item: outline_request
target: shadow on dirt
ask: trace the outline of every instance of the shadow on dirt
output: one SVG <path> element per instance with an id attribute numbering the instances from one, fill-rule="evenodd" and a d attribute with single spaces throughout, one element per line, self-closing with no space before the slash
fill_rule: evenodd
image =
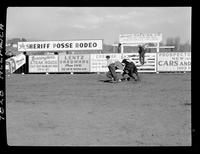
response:
<path id="1" fill-rule="evenodd" d="M 110 83 L 114 83 L 112 82 L 114 81 L 110 80 L 106 79 L 108 80 L 99 80 L 99 82 Z"/>
<path id="2" fill-rule="evenodd" d="M 98 80 L 99 82 L 110 83 L 126 83 L 124 82 L 128 83 L 132 83 L 136 84 L 137 83 L 141 83 L 141 80 L 135 81 L 132 79 L 128 81 L 124 80 L 123 80 L 119 82 L 113 82 L 113 81 L 108 79 L 104 80 L 100 79 L 102 80 Z"/>

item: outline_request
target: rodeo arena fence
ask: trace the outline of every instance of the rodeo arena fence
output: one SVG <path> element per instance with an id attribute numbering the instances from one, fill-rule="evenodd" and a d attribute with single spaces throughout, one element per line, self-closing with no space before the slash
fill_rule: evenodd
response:
<path id="1" fill-rule="evenodd" d="M 137 34 L 124 34 L 119 36 L 119 45 L 121 53 L 101 53 L 103 49 L 103 40 L 82 40 L 60 41 L 52 41 L 18 42 L 18 51 L 24 52 L 6 60 L 6 74 L 10 75 L 11 74 L 16 72 L 24 74 L 33 73 L 47 73 L 45 74 L 54 73 L 99 73 L 108 71 L 106 60 L 106 57 L 108 54 L 113 61 L 121 61 L 125 58 L 135 63 L 138 69 L 138 72 L 152 73 L 169 72 L 191 72 L 191 52 L 159 52 L 160 48 L 173 48 L 168 46 L 158 46 L 162 39 L 162 33 L 139 33 Z M 137 46 L 141 44 L 145 44 L 147 43 L 151 43 L 155 44 L 155 47 L 146 47 L 149 48 L 155 48 L 157 52 L 153 53 L 145 53 L 145 63 L 141 66 L 139 59 L 139 55 L 137 52 L 129 53 L 124 53 L 124 46 Z M 52 51 L 57 54 L 46 54 L 40 55 L 36 52 L 49 52 Z M 89 53 L 89 54 L 83 52 L 85 51 L 100 51 L 100 53 Z M 37 54 L 27 55 L 28 52 L 33 52 Z M 84 51 L 80 54 L 75 51 Z M 72 53 L 67 52 L 71 51 Z"/>

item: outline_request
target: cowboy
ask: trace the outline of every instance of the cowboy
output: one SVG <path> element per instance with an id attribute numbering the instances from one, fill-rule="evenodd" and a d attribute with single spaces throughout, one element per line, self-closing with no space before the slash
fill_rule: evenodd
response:
<path id="1" fill-rule="evenodd" d="M 120 61 L 115 61 L 111 60 L 109 55 L 106 56 L 107 62 L 107 66 L 109 70 L 106 74 L 107 77 L 111 78 L 113 82 L 121 82 L 121 78 L 120 80 L 116 72 L 117 69 L 122 69 L 123 71 L 123 67 L 122 63 L 118 62 Z"/>
<path id="2" fill-rule="evenodd" d="M 123 75 L 122 73 L 123 79 L 124 80 L 126 80 L 126 79 L 124 76 L 127 75 L 129 76 L 127 79 L 128 80 L 130 80 L 130 77 L 134 79 L 135 81 L 139 81 L 140 79 L 138 73 L 137 67 L 136 66 L 133 62 L 129 62 L 127 59 L 123 59 L 122 62 L 122 64 L 126 65 L 125 66 L 123 70 Z"/>

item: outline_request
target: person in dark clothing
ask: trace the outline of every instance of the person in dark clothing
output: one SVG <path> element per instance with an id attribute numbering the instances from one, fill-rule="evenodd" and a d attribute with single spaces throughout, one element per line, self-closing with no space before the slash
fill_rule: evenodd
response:
<path id="1" fill-rule="evenodd" d="M 145 61 L 145 50 L 144 46 L 139 45 L 138 47 L 139 49 L 138 50 L 140 63 L 143 65 Z"/>
<path id="2" fill-rule="evenodd" d="M 129 78 L 126 79 L 129 80 L 130 80 L 130 77 L 132 78 L 136 81 L 139 81 L 140 79 L 138 73 L 138 71 L 136 65 L 132 62 L 127 61 L 127 59 L 123 59 L 122 63 L 125 64 L 125 67 L 124 67 L 122 76 L 124 77 L 126 74 L 129 76 Z M 122 79 L 125 80 L 125 78 Z"/>
<path id="3" fill-rule="evenodd" d="M 119 43 L 117 49 L 118 53 L 121 53 L 121 43 Z"/>

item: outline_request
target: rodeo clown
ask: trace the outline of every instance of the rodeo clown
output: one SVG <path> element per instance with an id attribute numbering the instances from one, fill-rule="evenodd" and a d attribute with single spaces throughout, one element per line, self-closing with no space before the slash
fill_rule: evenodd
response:
<path id="1" fill-rule="evenodd" d="M 107 77 L 112 79 L 112 82 L 116 83 L 117 82 L 121 82 L 121 80 L 118 76 L 116 72 L 117 69 L 123 70 L 124 67 L 121 62 L 117 61 L 115 61 L 111 60 L 109 55 L 107 55 L 106 58 L 107 62 L 107 66 L 109 70 L 106 74 Z"/>

